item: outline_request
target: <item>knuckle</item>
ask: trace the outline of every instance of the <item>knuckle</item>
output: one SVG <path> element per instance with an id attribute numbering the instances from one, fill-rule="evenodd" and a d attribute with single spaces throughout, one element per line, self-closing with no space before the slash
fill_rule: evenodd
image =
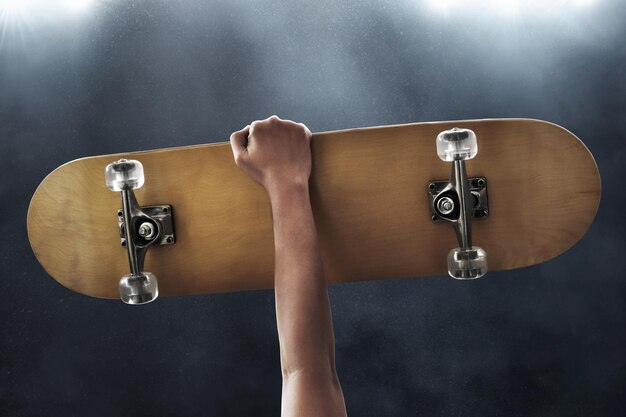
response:
<path id="1" fill-rule="evenodd" d="M 269 127 L 270 126 L 274 127 L 280 124 L 281 120 L 278 116 L 274 115 L 273 115 L 266 119 L 266 122 Z"/>
<path id="2" fill-rule="evenodd" d="M 250 125 L 249 135 L 251 135 L 255 132 L 262 130 L 264 125 L 263 121 L 257 120 L 253 122 Z"/>
<path id="3" fill-rule="evenodd" d="M 300 132 L 307 136 L 307 137 L 311 135 L 311 133 L 307 126 L 302 123 L 298 123 Z"/>

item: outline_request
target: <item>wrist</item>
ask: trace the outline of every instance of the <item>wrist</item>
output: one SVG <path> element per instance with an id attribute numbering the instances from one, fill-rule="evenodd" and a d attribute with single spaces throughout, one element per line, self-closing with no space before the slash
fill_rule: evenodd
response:
<path id="1" fill-rule="evenodd" d="M 273 207 L 282 204 L 283 201 L 292 201 L 295 199 L 302 199 L 309 200 L 309 186 L 308 181 L 292 181 L 284 181 L 267 184 L 265 187 L 271 203 Z"/>

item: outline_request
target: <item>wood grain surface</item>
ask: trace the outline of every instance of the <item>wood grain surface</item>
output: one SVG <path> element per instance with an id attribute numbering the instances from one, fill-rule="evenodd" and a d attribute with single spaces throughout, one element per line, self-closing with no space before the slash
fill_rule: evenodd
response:
<path id="1" fill-rule="evenodd" d="M 446 255 L 458 243 L 451 225 L 431 222 L 427 186 L 430 180 L 450 178 L 451 165 L 437 158 L 435 140 L 438 132 L 454 127 L 472 128 L 478 136 L 478 157 L 466 163 L 469 176 L 486 176 L 488 183 L 490 218 L 473 222 L 473 242 L 487 251 L 490 271 L 518 268 L 544 262 L 567 250 L 584 235 L 594 218 L 600 200 L 600 177 L 593 157 L 581 141 L 565 129 L 543 121 L 523 119 L 484 120 L 422 123 L 345 130 L 314 134 L 312 141 L 313 163 L 311 197 L 328 282 L 339 282 L 446 274 Z M 67 163 L 49 174 L 35 191 L 28 213 L 28 235 L 35 255 L 47 272 L 67 288 L 93 297 L 118 298 L 118 279 L 129 271 L 125 248 L 120 246 L 116 210 L 121 206 L 119 193 L 110 192 L 104 182 L 104 166 L 122 157 L 140 160 L 144 164 L 146 183 L 136 194 L 140 205 L 172 204 L 177 241 L 174 245 L 150 248 L 144 268 L 157 276 L 161 295 L 185 295 L 269 288 L 273 287 L 273 243 L 271 209 L 265 191 L 235 166 L 229 143 L 212 144 L 83 158 Z"/>

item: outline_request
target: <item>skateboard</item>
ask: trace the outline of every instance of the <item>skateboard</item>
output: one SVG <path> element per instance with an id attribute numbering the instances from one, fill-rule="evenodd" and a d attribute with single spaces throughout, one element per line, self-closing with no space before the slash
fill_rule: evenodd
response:
<path id="1" fill-rule="evenodd" d="M 327 283 L 449 274 L 459 280 L 479 278 L 489 271 L 507 270 L 542 263 L 566 251 L 586 233 L 596 215 L 601 193 L 600 177 L 595 161 L 583 142 L 567 130 L 549 122 L 528 119 L 491 119 L 418 123 L 314 133 L 311 142 L 313 165 L 309 188 Z M 229 143 L 218 143 L 81 158 L 62 165 L 47 176 L 34 193 L 28 211 L 28 235 L 34 254 L 45 270 L 62 285 L 78 293 L 101 298 L 120 298 L 131 305 L 153 301 L 158 295 L 175 296 L 273 288 L 274 252 L 271 207 L 264 189 L 245 175 L 235 164 Z"/>

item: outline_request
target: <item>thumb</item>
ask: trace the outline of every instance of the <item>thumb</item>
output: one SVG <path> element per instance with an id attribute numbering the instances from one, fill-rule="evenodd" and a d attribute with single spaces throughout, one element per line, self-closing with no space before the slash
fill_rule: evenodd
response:
<path id="1" fill-rule="evenodd" d="M 242 153 L 247 152 L 248 137 L 250 125 L 248 125 L 240 130 L 232 133 L 230 137 L 230 142 L 232 149 L 234 158 L 236 161 L 241 157 Z"/>

